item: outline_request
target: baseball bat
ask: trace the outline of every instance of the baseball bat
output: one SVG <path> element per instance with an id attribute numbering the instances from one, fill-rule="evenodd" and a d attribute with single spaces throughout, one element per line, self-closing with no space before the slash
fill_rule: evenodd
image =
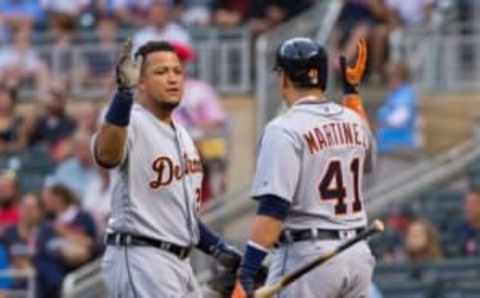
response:
<path id="1" fill-rule="evenodd" d="M 330 253 L 320 256 L 314 259 L 309 263 L 304 266 L 299 268 L 293 272 L 284 276 L 277 282 L 273 284 L 264 286 L 255 291 L 255 298 L 269 298 L 276 294 L 287 286 L 315 268 L 357 243 L 373 235 L 384 231 L 384 225 L 381 221 L 377 219 L 365 230 L 359 234 L 343 243 L 337 247 Z"/>

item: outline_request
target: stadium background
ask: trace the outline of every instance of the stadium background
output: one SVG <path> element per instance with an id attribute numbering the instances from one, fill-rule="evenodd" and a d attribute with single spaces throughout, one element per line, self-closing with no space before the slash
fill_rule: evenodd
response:
<path id="1" fill-rule="evenodd" d="M 472 0 L 313 0 L 291 1 L 205 0 L 177 1 L 81 0 L 1 0 L 0 5 L 0 247 L 0 297 L 34 297 L 46 279 L 55 284 L 59 297 L 101 297 L 105 294 L 100 275 L 101 238 L 108 212 L 108 175 L 94 168 L 88 154 L 89 140 L 101 111 L 113 93 L 112 73 L 118 48 L 126 38 L 150 32 L 186 46 L 196 54 L 188 63 L 191 82 L 185 93 L 195 95 L 186 102 L 179 115 L 192 132 L 203 155 L 208 176 L 205 182 L 203 217 L 220 233 L 242 248 L 255 208 L 247 197 L 255 163 L 255 146 L 264 124 L 282 110 L 271 70 L 275 47 L 284 39 L 300 35 L 313 37 L 328 46 L 331 63 L 328 96 L 338 101 L 342 95 L 337 88 L 338 68 L 335 62 L 341 52 L 353 58 L 355 41 L 362 36 L 369 39 L 369 71 L 361 91 L 379 143 L 380 153 L 377 173 L 366 181 L 369 218 L 379 217 L 385 220 L 388 231 L 371 242 L 378 262 L 374 281 L 380 293 L 372 293 L 372 297 L 480 297 L 480 137 L 478 125 L 480 113 L 480 46 L 478 32 L 479 2 Z M 201 281 L 215 277 L 215 268 L 202 256 L 196 254 L 192 261 Z M 62 207 L 80 208 L 90 214 L 86 219 L 69 222 Z M 83 232 L 78 243 L 78 230 L 90 231 L 93 222 L 96 228 L 94 233 Z M 45 229 L 51 232 L 48 236 L 36 233 Z"/>

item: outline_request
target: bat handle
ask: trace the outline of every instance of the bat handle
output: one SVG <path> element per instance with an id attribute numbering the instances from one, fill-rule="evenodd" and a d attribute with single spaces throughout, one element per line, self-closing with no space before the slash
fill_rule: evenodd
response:
<path id="1" fill-rule="evenodd" d="M 270 298 L 277 293 L 282 289 L 282 285 L 281 282 L 277 282 L 277 283 L 270 285 L 266 285 L 256 290 L 255 293 L 254 297 L 257 298 Z"/>

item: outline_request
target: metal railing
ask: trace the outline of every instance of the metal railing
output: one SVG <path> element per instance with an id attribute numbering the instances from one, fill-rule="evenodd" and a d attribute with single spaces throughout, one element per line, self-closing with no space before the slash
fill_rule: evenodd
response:
<path id="1" fill-rule="evenodd" d="M 251 91 L 251 35 L 248 28 L 241 28 L 226 30 L 215 29 L 193 30 L 192 35 L 193 46 L 196 51 L 196 59 L 189 67 L 190 74 L 213 85 L 219 92 L 231 94 L 245 94 Z M 103 47 L 97 41 L 88 39 L 79 41 L 70 47 L 60 49 L 55 47 L 50 43 L 33 46 L 42 59 L 47 65 L 51 77 L 68 83 L 70 94 L 76 98 L 100 98 L 108 95 L 111 90 L 111 84 L 114 66 L 121 42 L 111 46 Z M 32 98 L 38 95 L 38 90 L 31 84 L 24 87 L 21 93 L 21 97 Z M 122 35 L 126 37 L 131 36 L 129 32 Z"/>
<path id="2" fill-rule="evenodd" d="M 368 190 L 366 196 L 367 204 L 367 209 L 370 216 L 378 216 L 392 204 L 401 204 L 407 202 L 416 198 L 416 194 L 427 189 L 433 185 L 438 185 L 453 178 L 465 173 L 468 165 L 475 161 L 480 159 L 480 142 L 478 138 L 473 139 L 429 160 L 426 160 L 415 166 L 392 178 L 383 180 L 374 187 Z"/>
<path id="3" fill-rule="evenodd" d="M 317 39 L 321 43 L 325 44 L 343 6 L 343 1 L 337 0 L 325 0 L 319 2 L 307 12 L 272 30 L 259 37 L 256 46 L 256 72 L 257 124 L 257 134 L 259 135 L 268 121 L 276 116 L 282 105 L 281 99 L 273 72 L 272 72 L 276 48 L 282 41 L 295 36 L 306 36 Z"/>
<path id="4" fill-rule="evenodd" d="M 455 15 L 451 13 L 452 7 L 445 8 L 440 5 L 435 11 L 430 23 L 425 26 L 411 29 L 405 33 L 404 43 L 407 61 L 413 75 L 413 81 L 421 91 L 431 92 L 474 91 L 480 90 L 480 24 L 477 17 L 480 10 L 480 2 L 471 0 L 472 20 L 468 21 L 456 19 Z"/>

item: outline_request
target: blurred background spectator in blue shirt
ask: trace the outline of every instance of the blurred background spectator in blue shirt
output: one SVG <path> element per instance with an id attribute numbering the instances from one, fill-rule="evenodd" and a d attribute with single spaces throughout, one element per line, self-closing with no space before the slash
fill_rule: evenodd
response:
<path id="1" fill-rule="evenodd" d="M 417 94 L 410 81 L 409 72 L 407 66 L 403 64 L 391 64 L 388 70 L 388 83 L 389 91 L 384 102 L 379 109 L 377 113 L 377 133 L 378 149 L 379 153 L 393 154 L 413 151 L 419 148 L 420 144 L 419 128 L 417 116 Z"/>

